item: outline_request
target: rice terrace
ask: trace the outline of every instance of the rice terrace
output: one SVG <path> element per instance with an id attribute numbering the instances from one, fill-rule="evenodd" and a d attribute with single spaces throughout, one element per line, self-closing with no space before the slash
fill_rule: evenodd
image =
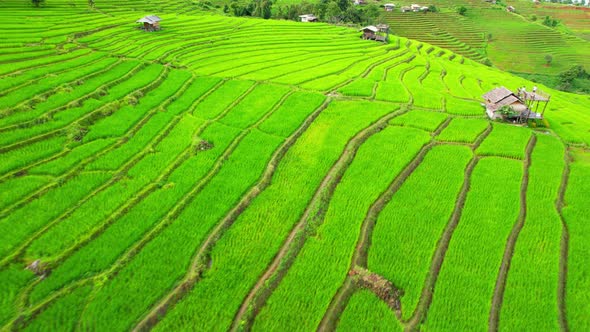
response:
<path id="1" fill-rule="evenodd" d="M 588 5 L 517 0 L 435 0 L 421 3 L 369 0 L 199 0 L 0 0 L 0 331 L 430 331 L 590 331 L 590 12 Z"/>

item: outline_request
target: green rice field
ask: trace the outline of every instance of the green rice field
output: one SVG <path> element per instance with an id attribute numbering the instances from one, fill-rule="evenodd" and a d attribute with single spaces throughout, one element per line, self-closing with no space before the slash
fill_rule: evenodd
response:
<path id="1" fill-rule="evenodd" d="M 484 58 L 482 33 L 462 34 L 469 42 L 455 46 L 391 34 L 389 44 L 360 39 L 358 29 L 326 24 L 230 17 L 203 11 L 196 3 L 165 0 L 97 1 L 94 9 L 85 2 L 49 0 L 38 9 L 21 0 L 0 0 L 0 160 L 0 331 L 500 331 L 589 331 L 590 323 L 590 96 L 565 93 L 535 84 L 551 96 L 542 121 L 523 125 L 488 120 L 480 96 L 498 86 L 531 88 L 535 83 L 478 62 Z M 162 18 L 160 32 L 138 30 L 137 19 L 155 13 Z M 511 51 L 488 48 L 487 57 Z M 588 58 L 589 52 L 579 48 L 580 57 Z"/>

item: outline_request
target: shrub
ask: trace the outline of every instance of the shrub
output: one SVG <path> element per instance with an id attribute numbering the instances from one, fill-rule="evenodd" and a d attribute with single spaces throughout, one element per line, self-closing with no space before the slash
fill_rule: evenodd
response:
<path id="1" fill-rule="evenodd" d="M 457 13 L 460 15 L 465 16 L 466 12 L 467 12 L 467 8 L 464 6 L 459 6 L 461 7 L 457 8 Z"/>

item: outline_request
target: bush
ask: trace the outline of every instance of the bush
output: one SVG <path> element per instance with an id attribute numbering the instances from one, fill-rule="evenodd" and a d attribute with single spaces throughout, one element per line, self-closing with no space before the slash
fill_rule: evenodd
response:
<path id="1" fill-rule="evenodd" d="M 457 13 L 460 15 L 465 16 L 466 12 L 467 12 L 467 8 L 464 6 L 460 6 L 462 7 L 457 8 Z"/>
<path id="2" fill-rule="evenodd" d="M 552 55 L 550 54 L 546 54 L 544 57 L 544 59 L 547 65 L 549 66 L 551 63 L 553 59 Z"/>

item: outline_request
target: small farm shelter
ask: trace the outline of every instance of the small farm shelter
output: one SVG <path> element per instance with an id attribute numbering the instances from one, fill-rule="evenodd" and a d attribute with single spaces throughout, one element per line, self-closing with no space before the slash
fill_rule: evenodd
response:
<path id="1" fill-rule="evenodd" d="M 410 7 L 412 11 L 417 12 L 421 10 L 422 6 L 418 4 L 412 4 Z"/>
<path id="2" fill-rule="evenodd" d="M 354 4 L 357 5 L 364 5 L 366 4 L 365 0 L 354 0 Z"/>
<path id="3" fill-rule="evenodd" d="M 485 99 L 486 113 L 490 119 L 498 119 L 505 118 L 501 111 L 507 105 L 515 114 L 507 117 L 516 119 L 520 122 L 526 121 L 528 119 L 540 119 L 543 117 L 539 114 L 531 111 L 526 103 L 526 99 L 522 99 L 521 89 L 519 89 L 519 93 L 521 96 L 516 95 L 511 91 L 504 87 L 498 87 L 483 95 L 484 101 Z"/>
<path id="4" fill-rule="evenodd" d="M 395 4 L 389 3 L 385 4 L 384 3 L 384 7 L 385 11 L 393 11 L 394 7 L 395 9 Z"/>
<path id="5" fill-rule="evenodd" d="M 299 17 L 301 22 L 317 22 L 318 20 L 318 19 L 315 15 L 311 14 L 306 14 L 304 15 L 300 15 Z"/>
<path id="6" fill-rule="evenodd" d="M 136 23 L 141 23 L 143 24 L 141 28 L 147 31 L 152 31 L 159 30 L 160 28 L 160 24 L 161 18 L 155 15 L 150 15 L 142 18 L 136 21 Z"/>
<path id="7" fill-rule="evenodd" d="M 409 12 L 412 11 L 412 8 L 408 6 L 402 6 L 401 9 L 401 11 L 405 13 L 405 12 Z"/>
<path id="8" fill-rule="evenodd" d="M 506 8 L 508 12 L 515 12 L 515 7 L 511 6 L 507 6 L 507 8 Z"/>
<path id="9" fill-rule="evenodd" d="M 360 29 L 363 32 L 362 37 L 364 39 L 374 40 L 379 30 L 377 27 L 373 26 L 367 26 Z"/>
<path id="10" fill-rule="evenodd" d="M 367 40 L 372 40 L 384 42 L 387 42 L 389 30 L 389 26 L 384 24 L 380 24 L 376 26 L 367 26 L 360 29 L 363 33 L 361 37 L 362 39 Z M 387 34 L 385 36 L 379 33 L 383 33 Z"/>

